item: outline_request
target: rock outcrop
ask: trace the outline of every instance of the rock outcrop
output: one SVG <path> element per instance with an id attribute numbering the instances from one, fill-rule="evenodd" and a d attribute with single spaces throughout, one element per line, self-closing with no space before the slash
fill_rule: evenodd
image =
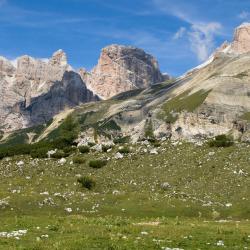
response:
<path id="1" fill-rule="evenodd" d="M 146 88 L 156 83 L 162 82 L 167 77 L 162 75 L 159 69 L 158 63 L 156 59 L 142 50 L 137 48 L 117 45 L 112 45 L 103 49 L 100 56 L 97 66 L 89 73 L 82 68 L 79 72 L 89 89 L 99 96 L 103 99 L 107 99 L 120 93 L 131 90 L 136 89 Z"/>
<path id="2" fill-rule="evenodd" d="M 233 51 L 239 54 L 250 52 L 250 23 L 244 23 L 235 30 L 234 38 L 233 42 L 231 46 Z"/>
<path id="3" fill-rule="evenodd" d="M 250 52 L 250 23 L 243 23 L 242 25 L 238 26 L 235 30 L 233 40 L 231 43 L 227 42 L 227 41 L 223 43 L 221 47 L 216 50 L 214 54 L 217 55 L 218 53 L 222 53 L 233 54 L 238 55 Z"/>
<path id="4" fill-rule="evenodd" d="M 78 73 L 74 72 L 71 66 L 67 62 L 66 54 L 62 50 L 58 50 L 49 60 L 38 60 L 28 56 L 23 56 L 17 59 L 17 63 L 16 67 L 9 61 L 1 56 L 0 61 L 0 122 L 1 126 L 0 129 L 7 132 L 43 123 L 49 120 L 56 114 L 60 112 L 66 108 L 70 108 L 85 102 L 98 100 L 98 98 L 88 89 Z"/>

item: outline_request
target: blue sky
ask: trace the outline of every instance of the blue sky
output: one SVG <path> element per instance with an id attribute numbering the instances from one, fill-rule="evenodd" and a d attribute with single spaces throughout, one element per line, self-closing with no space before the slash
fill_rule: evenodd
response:
<path id="1" fill-rule="evenodd" d="M 26 54 L 39 58 L 48 58 L 55 50 L 62 49 L 67 53 L 69 62 L 74 68 L 84 67 L 90 70 L 97 62 L 101 48 L 113 43 L 137 46 L 152 54 L 158 59 L 161 70 L 175 76 L 179 75 L 204 61 L 214 49 L 226 40 L 231 41 L 234 28 L 243 22 L 250 21 L 250 0 L 144 0 L 0 0 L 0 54 L 10 59 Z"/>

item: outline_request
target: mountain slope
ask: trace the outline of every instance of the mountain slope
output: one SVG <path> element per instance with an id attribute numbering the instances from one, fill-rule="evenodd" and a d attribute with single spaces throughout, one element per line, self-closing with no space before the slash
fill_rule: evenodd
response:
<path id="1" fill-rule="evenodd" d="M 245 33 L 246 26 L 250 29 L 250 25 L 245 24 L 243 30 L 241 26 L 236 29 L 234 40 L 231 44 L 226 43 L 220 48 L 210 57 L 208 62 L 190 71 L 183 76 L 174 80 L 170 80 L 160 84 L 156 84 L 144 90 L 138 89 L 132 90 L 118 95 L 109 100 L 98 103 L 77 106 L 71 114 L 74 120 L 79 124 L 80 130 L 78 141 L 80 144 L 89 141 L 103 141 L 122 137 L 129 138 L 134 142 L 147 137 L 179 139 L 196 140 L 213 137 L 222 134 L 228 134 L 243 141 L 250 141 L 250 67 L 250 51 L 244 50 L 243 52 L 234 48 L 236 41 L 242 45 L 246 37 L 240 33 Z M 51 136 L 47 132 L 46 136 L 40 135 L 43 138 Z M 241 37 L 245 38 L 241 41 Z"/>

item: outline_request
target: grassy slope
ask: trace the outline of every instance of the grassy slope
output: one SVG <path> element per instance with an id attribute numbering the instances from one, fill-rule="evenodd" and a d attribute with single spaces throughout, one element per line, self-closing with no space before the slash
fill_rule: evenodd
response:
<path id="1" fill-rule="evenodd" d="M 248 121 L 250 121 L 250 112 L 248 112 L 246 113 L 240 117 L 242 119 Z"/>
<path id="2" fill-rule="evenodd" d="M 202 91 L 202 90 L 197 92 L 190 95 L 189 96 L 189 91 L 187 91 L 182 94 L 171 99 L 165 103 L 163 104 L 162 109 L 158 116 L 162 119 L 166 120 L 166 121 L 171 123 L 175 122 L 178 118 L 178 115 L 173 115 L 173 113 L 177 113 L 177 114 L 183 111 L 193 112 L 196 108 L 197 108 L 204 102 L 210 91 Z"/>
<path id="3" fill-rule="evenodd" d="M 28 229 L 28 233 L 19 240 L 0 238 L 0 249 L 161 249 L 161 247 L 179 247 L 185 249 L 217 249 L 216 244 L 219 240 L 223 240 L 228 249 L 241 249 L 250 244 L 249 230 L 250 226 L 248 219 L 250 218 L 249 201 L 249 175 L 238 174 L 240 169 L 245 173 L 250 173 L 249 146 L 242 144 L 229 148 L 219 149 L 212 149 L 205 146 L 199 147 L 189 144 L 174 146 L 167 142 L 159 149 L 160 155 L 151 155 L 141 151 L 147 147 L 134 146 L 133 154 L 120 160 L 110 160 L 107 166 L 101 169 L 92 169 L 88 167 L 88 160 L 103 157 L 113 157 L 118 148 L 109 153 L 90 153 L 84 156 L 87 160 L 86 164 L 78 165 L 70 165 L 71 157 L 67 158 L 67 163 L 61 167 L 56 160 L 32 160 L 28 157 L 18 157 L 0 161 L 0 200 L 8 197 L 9 206 L 1 209 L 0 231 L 10 231 L 20 229 Z M 77 175 L 90 175 L 95 178 L 97 185 L 93 191 L 84 190 L 77 183 Z M 160 185 L 167 181 L 172 187 L 164 191 Z M 21 159 L 26 163 L 19 169 L 16 164 Z M 64 208 L 72 208 L 72 213 L 67 213 Z M 218 223 L 219 219 L 226 219 L 227 222 Z M 47 234 L 49 238 L 40 237 Z M 208 156 L 212 150 L 214 155 Z M 20 190 L 19 194 L 12 190 Z M 142 235 L 145 230 L 148 234 Z"/>

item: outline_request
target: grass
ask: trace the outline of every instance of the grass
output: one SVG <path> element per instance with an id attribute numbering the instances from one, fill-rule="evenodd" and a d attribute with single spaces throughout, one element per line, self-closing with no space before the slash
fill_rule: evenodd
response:
<path id="1" fill-rule="evenodd" d="M 250 121 L 250 112 L 245 112 L 247 113 L 243 114 L 240 118 L 247 121 Z"/>
<path id="2" fill-rule="evenodd" d="M 144 89 L 134 89 L 136 90 L 132 90 L 125 92 L 121 93 L 113 97 L 112 96 L 112 100 L 121 100 L 119 101 L 125 100 L 130 98 L 135 97 L 141 93 Z"/>
<path id="3" fill-rule="evenodd" d="M 204 102 L 210 91 L 205 91 L 201 90 L 192 94 L 189 94 L 189 90 L 171 99 L 164 104 L 161 111 L 158 115 L 159 118 L 162 119 L 166 120 L 166 122 L 173 123 L 178 119 L 178 114 L 182 112 L 183 111 L 192 112 L 197 108 Z"/>
<path id="4" fill-rule="evenodd" d="M 68 156 L 66 163 L 62 165 L 55 159 L 32 159 L 28 156 L 17 156 L 0 160 L 0 232 L 10 232 L 14 230 L 27 229 L 27 234 L 19 239 L 0 237 L 0 249 L 124 249 L 160 249 L 164 248 L 201 249 L 222 249 L 216 244 L 222 240 L 225 245 L 224 249 L 242 249 L 250 245 L 250 218 L 249 197 L 250 169 L 249 148 L 248 144 L 238 144 L 225 148 L 210 148 L 206 145 L 201 146 L 185 143 L 175 146 L 168 142 L 164 142 L 157 148 L 159 155 L 151 155 L 143 150 L 149 148 L 145 145 L 127 145 L 132 147 L 131 153 L 116 161 L 114 158 L 119 146 L 115 146 L 111 152 L 92 152 L 84 156 L 86 162 L 79 164 L 71 163 L 75 155 Z M 94 179 L 96 184 L 93 190 L 83 189 L 78 180 L 79 176 L 88 176 Z M 110 158 L 105 167 L 98 169 L 89 168 L 88 163 L 91 159 Z M 161 185 L 166 182 L 170 184 L 170 188 L 163 190 Z M 21 167 L 16 165 L 21 159 L 24 163 Z"/>
<path id="5" fill-rule="evenodd" d="M 249 73 L 247 71 L 243 71 L 245 72 L 242 72 L 235 76 L 237 78 L 243 79 L 244 77 L 248 77 L 249 75 Z"/>
<path id="6" fill-rule="evenodd" d="M 50 121 L 46 123 L 46 124 L 20 130 L 19 130 L 15 132 L 9 136 L 4 140 L 0 142 L 0 147 L 2 147 L 1 143 L 2 144 L 5 146 L 10 146 L 29 142 L 29 137 L 28 134 L 33 134 L 33 138 L 31 138 L 30 137 L 31 141 L 35 141 L 35 139 L 39 137 L 39 135 L 43 132 L 46 127 L 50 125 L 51 121 Z M 0 139 L 1 141 L 1 137 Z"/>
<path id="7" fill-rule="evenodd" d="M 153 130 L 154 132 L 153 127 L 152 121 L 150 118 L 150 120 L 146 122 L 144 130 L 145 130 L 145 138 L 154 138 L 154 134 Z"/>

